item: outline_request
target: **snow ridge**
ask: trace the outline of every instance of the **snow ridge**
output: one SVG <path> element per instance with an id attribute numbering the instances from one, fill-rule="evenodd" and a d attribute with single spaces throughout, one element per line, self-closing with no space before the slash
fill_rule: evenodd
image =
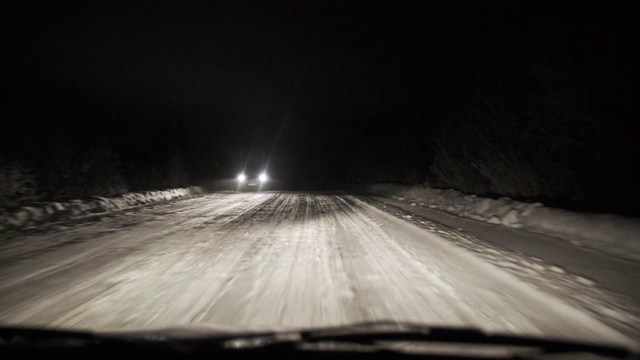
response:
<path id="1" fill-rule="evenodd" d="M 73 218 L 91 214 L 104 213 L 142 205 L 194 195 L 202 194 L 204 190 L 200 187 L 188 187 L 157 191 L 150 191 L 134 193 L 128 193 L 113 197 L 94 197 L 84 200 L 72 200 L 68 202 L 47 202 L 39 203 L 29 206 L 25 206 L 11 212 L 4 213 L 0 213 L 0 231 L 20 228 L 62 218 Z"/>
<path id="2" fill-rule="evenodd" d="M 391 197 L 401 200 L 408 200 L 427 207 L 453 214 L 458 216 L 525 230 L 567 240 L 574 244 L 592 248 L 635 260 L 640 260 L 640 220 L 616 215 L 604 214 L 582 213 L 547 207 L 540 203 L 529 203 L 517 201 L 508 198 L 492 199 L 469 195 L 450 189 L 437 189 L 416 185 L 378 183 L 358 186 L 357 190 L 372 194 Z"/>

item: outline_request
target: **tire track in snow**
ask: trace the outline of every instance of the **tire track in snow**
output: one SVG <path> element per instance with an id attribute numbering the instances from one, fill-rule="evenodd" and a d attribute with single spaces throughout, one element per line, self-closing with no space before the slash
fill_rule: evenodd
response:
<path id="1" fill-rule="evenodd" d="M 66 257 L 74 259 L 58 270 L 10 287 L 12 292 L 0 290 L 0 323 L 80 328 L 114 329 L 148 327 L 171 327 L 194 324 L 239 326 L 264 329 L 339 325 L 362 321 L 395 320 L 447 326 L 472 326 L 491 331 L 600 340 L 623 341 L 617 333 L 527 286 L 436 235 L 392 217 L 351 196 L 330 194 L 269 192 L 254 194 L 227 194 L 194 202 L 194 206 L 163 214 L 143 213 L 137 226 L 126 227 L 70 248 L 79 248 Z M 112 219 L 99 226 L 86 225 L 85 231 L 117 227 L 119 219 Z M 91 249 L 90 243 L 99 240 L 109 243 L 99 250 Z M 48 252 L 35 252 L 36 260 L 46 263 Z M 75 262 L 77 254 L 91 255 Z M 18 279 L 22 274 L 9 274 Z"/>

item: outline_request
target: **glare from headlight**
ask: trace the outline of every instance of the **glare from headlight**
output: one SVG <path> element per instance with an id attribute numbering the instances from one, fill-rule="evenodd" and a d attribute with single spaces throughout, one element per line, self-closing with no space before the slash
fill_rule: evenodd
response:
<path id="1" fill-rule="evenodd" d="M 266 182 L 268 178 L 266 174 L 264 173 L 263 173 L 259 175 L 259 181 L 262 182 Z"/>
<path id="2" fill-rule="evenodd" d="M 245 174 L 240 174 L 237 176 L 237 180 L 240 182 L 242 182 L 246 180 L 246 178 Z"/>

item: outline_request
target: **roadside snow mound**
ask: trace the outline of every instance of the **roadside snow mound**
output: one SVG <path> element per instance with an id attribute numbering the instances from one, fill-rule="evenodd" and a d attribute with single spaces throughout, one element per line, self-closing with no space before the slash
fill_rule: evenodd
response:
<path id="1" fill-rule="evenodd" d="M 103 213 L 156 202 L 169 200 L 192 195 L 202 194 L 204 190 L 200 187 L 189 187 L 158 191 L 151 191 L 136 193 L 129 193 L 114 197 L 94 197 L 84 200 L 72 200 L 68 202 L 52 202 L 38 203 L 31 206 L 26 206 L 11 212 L 0 212 L 0 231 L 19 228 L 40 223 L 49 220 L 54 220 L 62 218 L 69 218 L 98 213 Z"/>
<path id="2" fill-rule="evenodd" d="M 387 184 L 369 184 L 358 187 L 360 191 L 404 200 L 459 216 L 515 228 L 519 228 L 567 240 L 577 245 L 582 245 L 634 259 L 640 259 L 640 220 L 607 214 L 581 213 L 546 207 L 539 203 L 527 203 L 512 200 L 508 198 L 492 199 L 468 195 L 449 189 L 436 189 L 415 185 Z"/>

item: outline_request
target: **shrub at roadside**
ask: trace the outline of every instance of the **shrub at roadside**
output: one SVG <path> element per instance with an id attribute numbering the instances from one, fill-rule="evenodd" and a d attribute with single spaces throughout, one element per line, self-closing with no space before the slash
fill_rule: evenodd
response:
<path id="1" fill-rule="evenodd" d="M 122 174 L 122 169 L 119 158 L 106 149 L 100 149 L 84 153 L 60 152 L 55 154 L 52 161 L 44 165 L 41 171 L 41 179 L 43 190 L 48 198 L 54 200 L 75 199 L 93 196 L 110 196 L 128 191 L 128 186 Z"/>
<path id="2" fill-rule="evenodd" d="M 0 209 L 16 207 L 36 200 L 38 199 L 35 177 L 30 169 L 24 167 L 16 163 L 0 166 Z"/>

